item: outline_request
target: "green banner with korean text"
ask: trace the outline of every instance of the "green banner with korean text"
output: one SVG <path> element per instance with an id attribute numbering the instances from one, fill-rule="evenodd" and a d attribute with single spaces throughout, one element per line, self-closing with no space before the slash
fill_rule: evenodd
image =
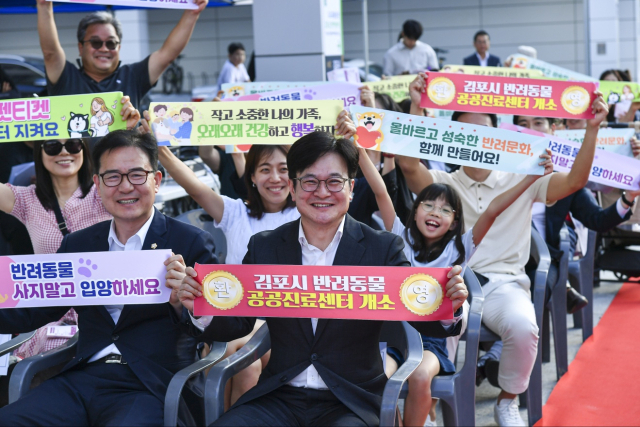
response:
<path id="1" fill-rule="evenodd" d="M 343 108 L 343 102 L 339 100 L 316 100 L 312 101 L 252 101 L 187 103 L 177 102 L 163 103 L 155 102 L 150 104 L 151 127 L 159 145 L 238 145 L 261 144 L 293 144 L 298 138 L 315 131 L 322 131 L 334 134 L 337 117 Z"/>
<path id="2" fill-rule="evenodd" d="M 7 142 L 30 141 L 48 139 L 59 139 L 101 137 L 115 130 L 126 129 L 126 122 L 121 119 L 120 113 L 122 105 L 120 101 L 123 96 L 121 92 L 75 95 L 22 99 L 12 99 L 0 101 L 0 142 Z"/>

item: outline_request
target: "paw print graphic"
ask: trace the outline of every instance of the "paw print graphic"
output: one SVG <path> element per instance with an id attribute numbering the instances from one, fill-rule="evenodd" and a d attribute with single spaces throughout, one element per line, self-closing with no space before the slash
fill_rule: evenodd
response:
<path id="1" fill-rule="evenodd" d="M 78 274 L 79 274 L 88 278 L 92 276 L 92 271 L 90 270 L 97 270 L 98 266 L 94 264 L 93 265 L 89 259 L 85 260 L 81 257 L 78 262 L 82 265 L 77 270 Z"/>
<path id="2" fill-rule="evenodd" d="M 312 100 L 316 94 L 316 92 L 311 89 L 305 89 L 304 91 L 303 98 L 307 100 Z"/>

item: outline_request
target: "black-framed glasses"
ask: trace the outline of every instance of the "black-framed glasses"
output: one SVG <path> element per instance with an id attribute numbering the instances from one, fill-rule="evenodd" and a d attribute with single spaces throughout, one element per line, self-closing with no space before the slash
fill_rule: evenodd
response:
<path id="1" fill-rule="evenodd" d="M 135 170 L 127 173 L 111 172 L 107 172 L 99 175 L 102 179 L 103 183 L 108 187 L 116 187 L 120 185 L 122 181 L 124 176 L 126 176 L 129 182 L 133 185 L 140 185 L 145 184 L 148 178 L 148 174 L 156 172 L 154 171 L 139 170 Z"/>
<path id="2" fill-rule="evenodd" d="M 46 154 L 50 156 L 55 156 L 61 153 L 63 146 L 69 154 L 77 154 L 82 151 L 83 147 L 82 140 L 78 139 L 68 139 L 65 143 L 55 140 L 51 140 L 43 142 L 43 149 Z"/>
<path id="3" fill-rule="evenodd" d="M 96 50 L 98 50 L 102 48 L 102 46 L 106 44 L 107 49 L 110 50 L 115 50 L 120 43 L 119 41 L 112 40 L 108 40 L 104 41 L 99 39 L 90 39 L 88 40 L 84 40 L 83 43 L 90 43 L 92 48 Z"/>
<path id="4" fill-rule="evenodd" d="M 335 177 L 324 180 L 318 180 L 317 178 L 309 177 L 303 178 L 295 178 L 293 179 L 299 181 L 302 189 L 307 192 L 312 192 L 316 191 L 319 187 L 320 183 L 324 182 L 326 187 L 329 192 L 336 193 L 342 191 L 346 182 L 350 180 L 347 178 L 339 178 Z"/>
<path id="5" fill-rule="evenodd" d="M 423 209 L 426 213 L 430 213 L 437 209 L 440 214 L 444 217 L 450 217 L 456 212 L 451 207 L 447 206 L 438 207 L 433 203 L 424 201 L 420 203 Z"/>

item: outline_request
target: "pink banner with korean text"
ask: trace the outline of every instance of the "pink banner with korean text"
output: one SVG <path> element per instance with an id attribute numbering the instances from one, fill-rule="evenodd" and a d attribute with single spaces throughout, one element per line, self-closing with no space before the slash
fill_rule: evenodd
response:
<path id="1" fill-rule="evenodd" d="M 194 300 L 194 315 L 266 317 L 280 317 L 409 321 L 428 321 L 453 319 L 452 301 L 446 296 L 447 268 L 380 267 L 372 266 L 311 266 L 289 265 L 202 265 L 196 264 L 195 269 L 203 287 L 203 296 Z"/>
<path id="2" fill-rule="evenodd" d="M 155 304 L 167 302 L 172 291 L 165 286 L 166 269 L 163 262 L 172 255 L 170 250 L 154 250 L 152 251 L 78 253 L 7 256 L 0 257 L 0 309 L 7 308 L 98 305 L 145 304 Z"/>
<path id="3" fill-rule="evenodd" d="M 177 9 L 197 9 L 198 7 L 193 0 L 46 0 L 48 1 L 52 1 L 68 3 L 80 3 L 98 5 L 129 6 L 134 7 L 154 8 Z"/>
<path id="4" fill-rule="evenodd" d="M 634 190 L 640 189 L 640 161 L 627 156 L 604 150 L 596 150 L 589 177 L 589 181 L 616 188 Z M 552 159 L 555 171 L 564 172 L 569 172 L 582 144 L 515 125 L 503 123 L 500 128 L 535 136 L 545 137 L 548 142 L 548 146 L 552 153 Z"/>
<path id="5" fill-rule="evenodd" d="M 333 82 L 307 87 L 290 88 L 269 92 L 252 94 L 235 97 L 227 97 L 221 100 L 226 102 L 237 101 L 302 101 L 325 100 L 342 100 L 344 104 L 344 108 L 348 108 L 353 105 L 361 105 L 359 84 L 348 83 L 344 82 Z"/>
<path id="6" fill-rule="evenodd" d="M 561 118 L 590 119 L 594 117 L 591 106 L 595 98 L 594 92 L 598 87 L 598 82 L 573 82 L 550 80 L 446 73 L 433 73 L 428 73 L 427 90 L 422 94 L 421 107 L 469 112 L 521 115 Z"/>

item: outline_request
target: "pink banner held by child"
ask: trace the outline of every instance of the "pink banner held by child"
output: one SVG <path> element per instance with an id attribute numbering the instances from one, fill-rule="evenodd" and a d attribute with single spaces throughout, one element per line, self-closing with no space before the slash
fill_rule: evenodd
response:
<path id="1" fill-rule="evenodd" d="M 489 76 L 429 72 L 426 92 L 422 94 L 421 107 L 469 112 L 518 115 L 576 119 L 590 119 L 594 117 L 591 106 L 595 98 L 594 92 L 598 87 L 598 82 L 581 82 Z"/>

